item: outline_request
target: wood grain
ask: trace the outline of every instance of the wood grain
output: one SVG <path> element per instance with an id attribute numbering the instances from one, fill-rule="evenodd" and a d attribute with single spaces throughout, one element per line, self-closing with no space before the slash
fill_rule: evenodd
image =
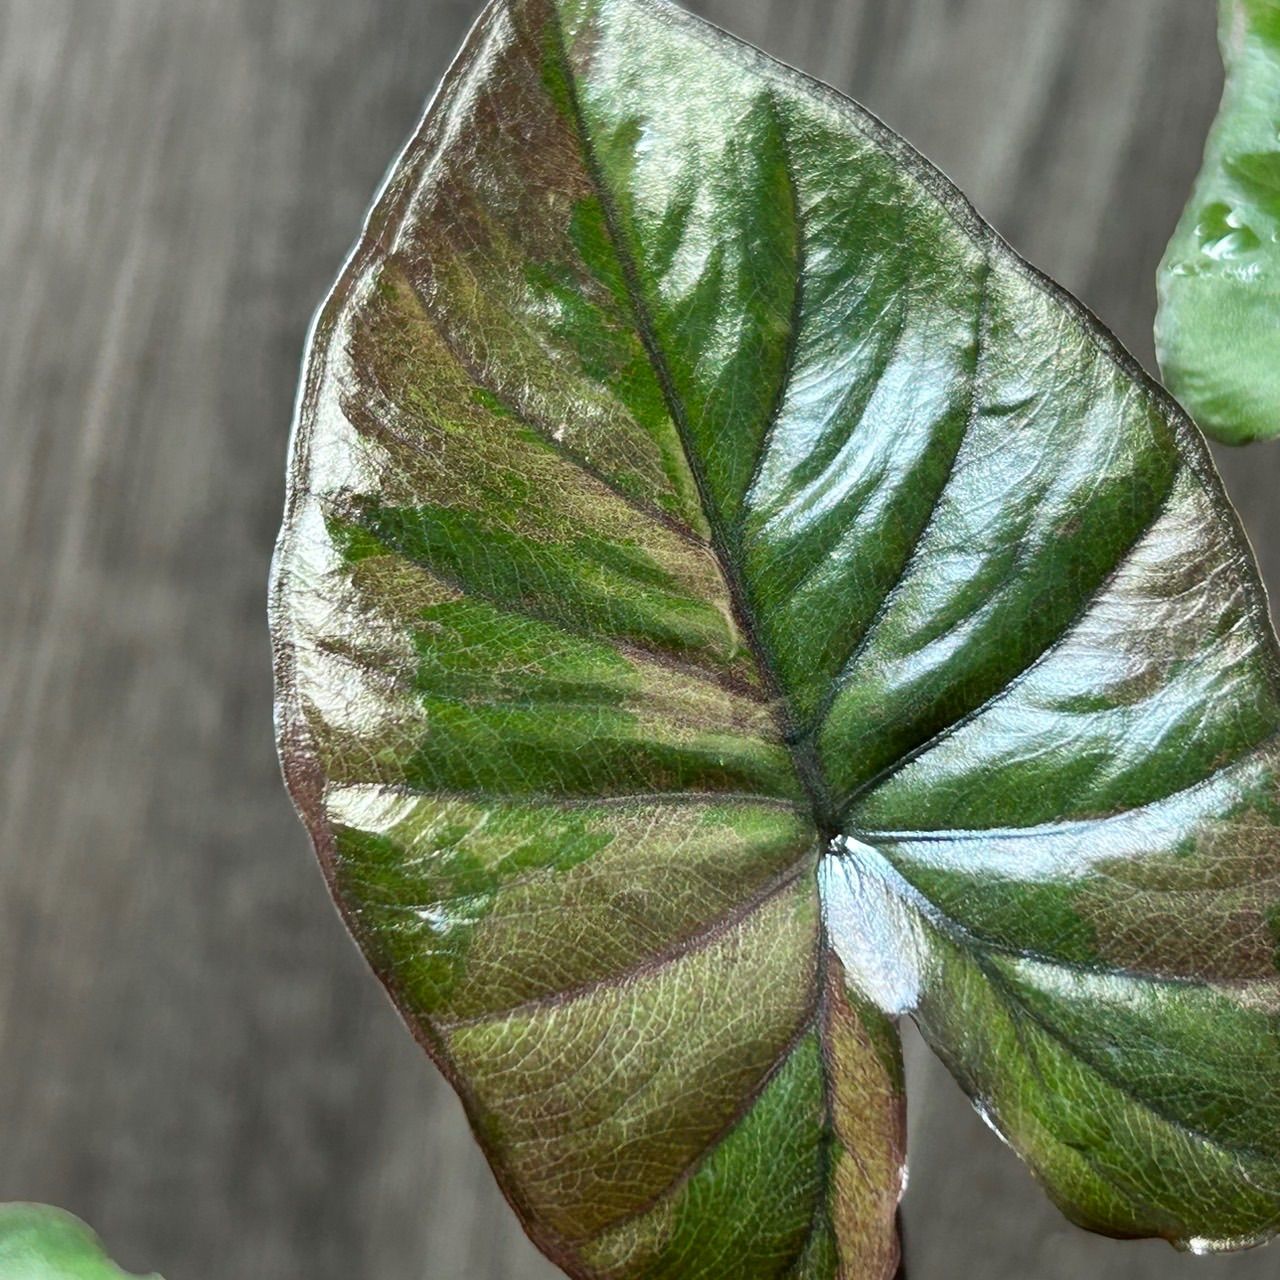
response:
<path id="1" fill-rule="evenodd" d="M 0 17 L 0 577 L 0 1197 L 58 1202 L 95 1222 L 124 1261 L 181 1280 L 533 1280 L 555 1274 L 521 1237 L 473 1147 L 454 1099 L 403 1032 L 341 930 L 278 780 L 272 746 L 264 581 L 281 503 L 285 443 L 305 325 L 357 231 L 365 205 L 479 6 L 474 0 L 2 0 Z M 1153 271 L 1189 183 L 1220 84 L 1209 0 L 702 0 L 700 11 L 861 98 L 948 170 L 1017 248 L 1081 295 L 1150 364 Z M 912 1044 L 914 1178 L 905 1211 L 913 1280 L 1172 1280 L 1204 1271 L 1161 1245 L 1102 1242 L 1068 1227 L 969 1110 L 945 1074 Z M 1280 445 L 1222 458 L 1273 590 L 1280 581 Z M 1280 1260 L 1264 1253 L 1213 1264 L 1214 1276 L 1271 1277 Z"/>

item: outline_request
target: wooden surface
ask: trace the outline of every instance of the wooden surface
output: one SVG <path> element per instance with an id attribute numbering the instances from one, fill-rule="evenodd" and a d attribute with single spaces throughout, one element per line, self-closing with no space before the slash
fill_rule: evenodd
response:
<path id="1" fill-rule="evenodd" d="M 128 1265 L 162 1270 L 168 1280 L 529 1280 L 554 1274 L 520 1235 L 472 1147 L 455 1100 L 402 1030 L 342 932 L 276 776 L 264 601 L 268 557 L 279 514 L 286 435 L 306 323 L 356 234 L 364 207 L 478 8 L 478 0 L 0 0 L 0 735 L 0 1197 L 55 1201 L 93 1220 Z M 866 101 L 953 175 L 1017 248 L 1080 293 L 1149 364 L 1153 271 L 1193 171 L 1219 86 L 1210 0 L 708 0 L 694 7 Z M 1200 1265 L 1157 1244 L 1114 1245 L 1068 1228 L 914 1041 L 910 1044 L 914 1167 L 906 1214 L 912 1280 L 1140 1280 L 1280 1275 L 1280 1250 Z M 1225 468 L 1274 590 L 1280 586 L 1280 445 L 1226 458 Z"/>

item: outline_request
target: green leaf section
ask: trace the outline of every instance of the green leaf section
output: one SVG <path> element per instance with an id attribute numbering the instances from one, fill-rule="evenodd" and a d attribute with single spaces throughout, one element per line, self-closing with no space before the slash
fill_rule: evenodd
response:
<path id="1" fill-rule="evenodd" d="M 344 915 L 411 1027 L 458 1089 L 501 1183 L 537 1243 L 574 1277 L 890 1278 L 905 1144 L 896 1015 L 912 1012 L 965 1087 L 1074 1219 L 1096 1229 L 1208 1248 L 1254 1243 L 1280 1225 L 1280 1127 L 1271 1113 L 1280 997 L 1280 668 L 1257 574 L 1195 430 L 1088 315 L 1014 256 L 932 168 L 852 103 L 658 0 L 498 0 L 481 20 L 371 217 L 366 236 L 320 318 L 306 373 L 273 597 L 282 762 Z"/>
<path id="2" fill-rule="evenodd" d="M 1241 444 L 1280 436 L 1280 0 L 1221 0 L 1220 41 L 1227 76 L 1223 100 L 1207 142 L 1203 167 L 1160 268 L 1156 342 L 1161 368 L 1170 387 L 1205 431 L 1225 443 Z"/>
<path id="3" fill-rule="evenodd" d="M 41 1205 L 13 1203 L 0 1206 L 0 1280 L 132 1280 L 110 1260 L 97 1236 L 80 1220 L 61 1210 Z"/>

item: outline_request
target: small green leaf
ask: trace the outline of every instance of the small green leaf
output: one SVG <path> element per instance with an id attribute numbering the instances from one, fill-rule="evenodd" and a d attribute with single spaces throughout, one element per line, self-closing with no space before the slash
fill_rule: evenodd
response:
<path id="1" fill-rule="evenodd" d="M 273 595 L 282 764 L 345 918 L 415 1033 L 458 1089 L 504 1189 L 537 1243 L 571 1275 L 599 1280 L 874 1280 L 894 1274 L 904 1145 L 897 1015 L 912 1013 L 957 1077 L 1073 1220 L 1103 1231 L 1218 1249 L 1264 1240 L 1280 1225 L 1280 663 L 1255 568 L 1197 431 L 1091 317 L 1014 255 L 935 170 L 853 103 L 659 0 L 499 0 L 487 10 L 371 216 L 365 237 L 319 318 L 305 376 Z"/>
<path id="2" fill-rule="evenodd" d="M 1156 343 L 1161 368 L 1168 384 L 1208 435 L 1237 445 L 1280 435 L 1280 0 L 1221 0 L 1220 41 L 1228 78 L 1221 107 L 1208 139 L 1204 163 L 1191 198 L 1160 266 Z"/>
<path id="3" fill-rule="evenodd" d="M 110 1260 L 97 1236 L 80 1220 L 61 1210 L 41 1205 L 14 1203 L 0 1206 L 0 1280 L 130 1280 L 129 1274 L 121 1270 Z"/>

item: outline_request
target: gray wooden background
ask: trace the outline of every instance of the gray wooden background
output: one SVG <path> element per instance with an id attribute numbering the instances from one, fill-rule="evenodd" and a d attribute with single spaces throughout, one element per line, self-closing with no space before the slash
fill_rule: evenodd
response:
<path id="1" fill-rule="evenodd" d="M 520 1234 L 472 1147 L 456 1102 L 402 1030 L 340 928 L 278 781 L 272 746 L 264 581 L 282 498 L 283 455 L 304 328 L 357 232 L 365 205 L 479 6 L 479 0 L 0 0 L 0 1155 L 0 1197 L 58 1202 L 95 1222 L 124 1262 L 179 1280 L 528 1280 L 553 1274 Z M 864 100 L 951 173 L 1015 246 L 1086 299 L 1150 365 L 1153 271 L 1194 169 L 1219 87 L 1211 0 L 701 0 L 694 7 Z M 1068 1228 L 916 1043 L 911 1043 L 913 1178 L 905 1209 L 912 1280 L 1125 1280 L 1280 1276 L 1280 1249 L 1217 1262 L 1178 1258 L 1162 1244 L 1112 1244 Z M 1280 444 L 1221 459 L 1274 588 L 1280 588 Z"/>

